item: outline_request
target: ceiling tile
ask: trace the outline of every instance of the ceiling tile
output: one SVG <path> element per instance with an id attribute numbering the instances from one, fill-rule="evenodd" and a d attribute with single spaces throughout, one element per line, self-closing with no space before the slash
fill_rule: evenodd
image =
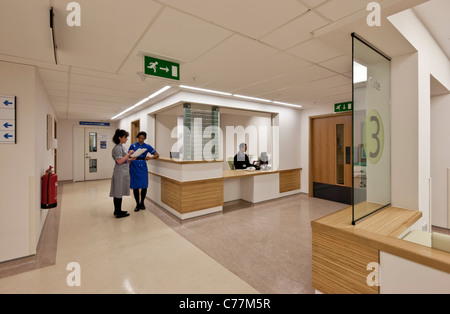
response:
<path id="1" fill-rule="evenodd" d="M 323 68 L 314 65 L 288 72 L 282 75 L 260 83 L 244 87 L 237 90 L 234 92 L 248 96 L 257 96 L 259 97 L 265 95 L 270 91 L 285 90 L 290 87 L 296 86 L 300 86 L 306 82 L 312 80 L 316 80 L 328 77 L 335 75 L 335 73 Z"/>
<path id="2" fill-rule="evenodd" d="M 340 57 L 329 60 L 322 63 L 320 63 L 320 65 L 338 73 L 347 73 L 352 71 L 352 56 L 346 55 Z"/>
<path id="3" fill-rule="evenodd" d="M 334 22 L 335 22 L 346 17 L 363 10 L 366 10 L 368 3 L 373 2 L 373 0 L 332 0 L 318 7 L 316 10 Z"/>
<path id="4" fill-rule="evenodd" d="M 275 30 L 269 34 L 261 38 L 261 40 L 267 43 L 283 50 L 305 41 L 313 38 L 312 32 L 328 24 L 328 22 L 314 12 L 310 11 L 292 21 L 285 25 Z"/>
<path id="5" fill-rule="evenodd" d="M 57 53 L 59 63 L 112 73 L 116 72 L 138 40 L 162 6 L 152 1 L 142 0 L 125 1 L 119 0 L 77 0 L 81 8 L 81 26 L 69 27 L 66 22 L 67 14 L 65 1 L 55 3 L 55 24 L 55 35 L 58 48 Z"/>
<path id="6" fill-rule="evenodd" d="M 49 25 L 49 16 L 50 8 L 48 0 L 24 0 L 20 1 L 14 0 L 1 0 L 1 7 L 0 30 L 1 37 L 0 54 L 9 55 L 47 62 L 53 62 L 54 58 Z"/>
<path id="7" fill-rule="evenodd" d="M 314 8 L 327 1 L 328 0 L 300 0 L 301 2 L 310 8 Z"/>
<path id="8" fill-rule="evenodd" d="M 259 42 L 240 35 L 234 35 L 204 55 L 199 59 L 182 66 L 180 71 L 181 81 L 182 84 L 199 86 L 216 80 L 221 77 L 233 75 L 238 76 L 243 72 L 245 68 L 263 61 L 268 60 L 276 54 L 277 50 Z"/>
<path id="9" fill-rule="evenodd" d="M 306 42 L 300 44 L 286 51 L 289 53 L 314 63 L 318 63 L 335 58 L 342 56 L 343 54 L 342 52 L 329 46 L 317 39 L 313 39 Z"/>
<path id="10" fill-rule="evenodd" d="M 307 11 L 307 8 L 296 0 L 285 0 L 281 1 L 265 0 L 229 0 L 225 1 L 221 0 L 192 0 L 188 1 L 182 0 L 160 0 L 160 2 L 177 8 L 206 20 L 222 26 L 226 28 L 254 38 L 258 38 L 285 23 Z"/>
<path id="11" fill-rule="evenodd" d="M 258 63 L 243 67 L 238 76 L 232 73 L 221 78 L 202 87 L 215 90 L 218 89 L 225 92 L 233 92 L 245 86 L 258 84 L 262 82 L 285 74 L 311 65 L 311 63 L 304 61 L 284 53 L 279 53 Z"/>

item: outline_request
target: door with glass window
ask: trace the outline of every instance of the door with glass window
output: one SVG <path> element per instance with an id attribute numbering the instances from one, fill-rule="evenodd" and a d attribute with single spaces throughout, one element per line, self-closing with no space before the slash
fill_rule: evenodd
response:
<path id="1" fill-rule="evenodd" d="M 310 124 L 310 192 L 311 196 L 347 204 L 351 205 L 351 194 L 353 182 L 352 167 L 352 138 L 353 134 L 352 127 L 352 116 L 350 112 L 347 114 L 338 114 L 315 117 L 311 117 Z"/>
<path id="2" fill-rule="evenodd" d="M 85 171 L 84 180 L 94 180 L 111 178 L 114 165 L 114 162 L 111 156 L 111 152 L 114 145 L 112 141 L 112 129 L 100 128 L 86 128 L 85 131 Z"/>

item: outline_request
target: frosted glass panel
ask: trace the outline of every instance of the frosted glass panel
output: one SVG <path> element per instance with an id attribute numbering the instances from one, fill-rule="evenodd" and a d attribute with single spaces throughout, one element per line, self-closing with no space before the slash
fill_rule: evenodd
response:
<path id="1" fill-rule="evenodd" d="M 363 40 L 353 33 L 353 143 L 354 147 L 353 174 L 353 223 L 391 204 L 391 153 L 390 149 L 391 143 L 390 127 L 391 77 L 390 59 L 385 56 Z"/>

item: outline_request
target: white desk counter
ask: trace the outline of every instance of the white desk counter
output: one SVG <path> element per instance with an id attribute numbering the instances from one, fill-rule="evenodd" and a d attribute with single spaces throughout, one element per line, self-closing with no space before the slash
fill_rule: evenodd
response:
<path id="1" fill-rule="evenodd" d="M 149 162 L 149 190 L 148 197 L 153 201 L 182 220 L 222 211 L 224 202 L 241 199 L 254 203 L 282 197 L 293 194 L 300 193 L 300 175 L 301 169 L 297 169 L 282 171 L 243 171 L 229 170 L 223 171 L 223 161 L 182 161 L 164 158 L 160 158 Z"/>

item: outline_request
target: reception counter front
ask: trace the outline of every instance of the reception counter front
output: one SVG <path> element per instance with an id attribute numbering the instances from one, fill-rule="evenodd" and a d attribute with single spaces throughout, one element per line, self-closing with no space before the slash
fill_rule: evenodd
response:
<path id="1" fill-rule="evenodd" d="M 290 195 L 300 193 L 300 177 L 301 169 L 297 169 L 278 171 L 223 170 L 223 161 L 186 161 L 164 158 L 160 158 L 149 162 L 149 183 L 150 187 L 148 195 L 150 199 L 182 220 L 222 211 L 224 202 L 241 199 L 253 203 L 257 203 Z"/>

